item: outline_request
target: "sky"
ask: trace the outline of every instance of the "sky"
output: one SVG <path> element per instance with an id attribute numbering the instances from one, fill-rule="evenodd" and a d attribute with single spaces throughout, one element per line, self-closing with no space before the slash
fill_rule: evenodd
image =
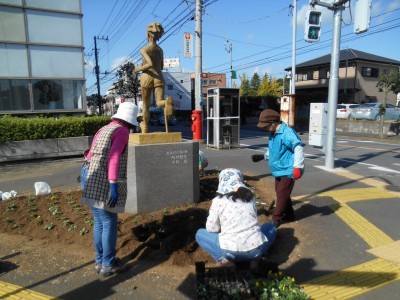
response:
<path id="1" fill-rule="evenodd" d="M 195 44 L 193 44 L 193 58 L 183 58 L 185 32 L 194 34 L 196 25 L 194 20 L 195 0 L 82 0 L 83 30 L 85 53 L 87 95 L 97 93 L 95 72 L 94 37 L 96 36 L 99 58 L 101 91 L 103 96 L 116 80 L 115 71 L 121 64 L 131 61 L 136 65 L 141 64 L 140 48 L 146 45 L 146 31 L 149 23 L 158 22 L 163 25 L 165 33 L 158 43 L 164 51 L 164 58 L 180 58 L 180 71 L 196 72 Z M 278 79 L 286 75 L 284 68 L 292 67 L 293 13 L 294 0 L 203 0 L 204 9 L 202 19 L 202 73 L 226 73 L 228 87 L 230 83 L 230 68 L 237 71 L 238 77 L 245 74 L 250 79 L 256 71 L 262 77 L 265 73 Z M 346 3 L 341 26 L 341 49 L 350 48 L 400 61 L 400 0 L 372 0 L 370 29 L 361 35 L 353 33 L 353 27 L 355 11 L 354 6 L 355 0 Z M 309 43 L 304 40 L 304 26 L 307 12 L 310 8 L 309 0 L 297 0 L 296 5 L 297 16 L 296 29 L 296 53 L 295 60 L 297 64 L 331 53 L 332 38 L 333 11 L 321 6 L 314 7 L 322 13 L 321 37 L 319 42 Z M 239 87 L 240 79 L 233 80 Z M 326 3 L 334 0 L 325 0 Z"/>

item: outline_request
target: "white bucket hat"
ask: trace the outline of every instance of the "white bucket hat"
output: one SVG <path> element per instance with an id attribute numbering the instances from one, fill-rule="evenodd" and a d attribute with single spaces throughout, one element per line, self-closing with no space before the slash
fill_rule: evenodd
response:
<path id="1" fill-rule="evenodd" d="M 125 121 L 130 124 L 133 125 L 137 126 L 139 125 L 137 121 L 138 109 L 137 105 L 136 105 L 132 102 L 124 102 L 120 104 L 118 108 L 117 113 L 112 116 L 112 119 L 119 119 Z"/>
<path id="2" fill-rule="evenodd" d="M 217 193 L 223 194 L 227 194 L 233 192 L 235 192 L 241 187 L 249 188 L 243 183 L 243 176 L 241 172 L 237 169 L 231 168 L 227 168 L 222 171 L 219 175 L 219 184 L 218 188 Z"/>

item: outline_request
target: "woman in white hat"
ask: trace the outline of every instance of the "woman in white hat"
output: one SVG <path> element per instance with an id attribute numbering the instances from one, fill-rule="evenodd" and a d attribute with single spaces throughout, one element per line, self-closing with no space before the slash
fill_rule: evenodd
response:
<path id="1" fill-rule="evenodd" d="M 276 233 L 276 229 L 272 222 L 267 223 L 260 226 L 258 222 L 256 205 L 253 192 L 243 183 L 243 177 L 240 171 L 232 168 L 222 170 L 219 176 L 219 184 L 216 197 L 212 201 L 207 220 L 205 229 L 199 229 L 196 234 L 196 240 L 199 245 L 212 256 L 219 266 L 233 266 L 234 262 L 249 261 L 259 257 L 265 253 L 272 244 L 275 239 Z"/>
<path id="2" fill-rule="evenodd" d="M 96 255 L 95 260 L 95 271 L 104 276 L 108 276 L 125 270 L 125 266 L 120 263 L 116 258 L 116 247 L 118 219 L 117 213 L 124 211 L 127 194 L 127 185 L 126 181 L 127 173 L 127 148 L 129 137 L 130 129 L 138 125 L 137 119 L 138 107 L 132 102 L 121 103 L 116 114 L 112 116 L 112 120 L 108 125 L 104 126 L 97 132 L 89 149 L 86 150 L 84 154 L 86 163 L 83 165 L 81 173 L 82 199 L 82 204 L 88 205 L 92 212 L 94 220 L 94 243 Z"/>

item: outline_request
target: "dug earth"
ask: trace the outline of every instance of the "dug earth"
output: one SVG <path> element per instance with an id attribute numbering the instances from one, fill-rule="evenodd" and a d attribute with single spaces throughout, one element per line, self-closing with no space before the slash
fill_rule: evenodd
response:
<path id="1" fill-rule="evenodd" d="M 16 280 L 16 284 L 31 283 L 39 280 L 36 273 L 43 268 L 47 272 L 46 276 L 54 276 L 53 282 L 65 267 L 66 276 L 71 273 L 71 269 L 84 269 L 86 275 L 95 276 L 91 273 L 94 252 L 92 234 L 93 219 L 88 208 L 80 204 L 81 190 L 57 192 L 46 196 L 25 195 L 6 201 L 0 201 L 0 227 L 1 243 L 0 256 L 5 260 L 2 271 Z M 213 263 L 212 258 L 198 246 L 195 240 L 195 234 L 198 229 L 204 227 L 212 199 L 218 186 L 218 173 L 211 171 L 200 179 L 200 203 L 182 205 L 177 207 L 168 207 L 161 210 L 138 214 L 119 214 L 119 220 L 117 246 L 117 256 L 131 267 L 130 273 L 121 276 L 120 285 L 124 281 L 135 280 L 124 293 L 141 295 L 146 289 L 146 294 L 153 293 L 151 298 L 176 297 L 173 291 L 186 280 L 187 287 L 181 287 L 185 296 L 190 298 L 194 297 L 193 278 L 194 266 L 196 262 L 203 261 L 207 264 Z M 268 209 L 275 197 L 273 177 L 268 176 L 260 178 L 245 174 L 245 182 L 254 191 L 258 205 L 258 214 L 260 223 L 269 222 L 272 213 Z M 278 230 L 277 240 L 268 252 L 268 257 L 278 265 L 287 262 L 293 247 L 293 242 L 281 235 Z M 51 294 L 64 299 L 74 299 L 68 288 L 68 280 L 64 279 L 64 285 Z M 155 280 L 163 281 L 163 287 L 151 290 Z M 25 274 L 22 279 L 12 275 L 16 268 Z M 45 285 L 38 285 L 38 289 L 48 293 Z M 78 291 L 74 289 L 80 296 L 88 292 Z M 122 296 L 114 299 L 126 299 Z M 102 288 L 94 287 L 99 292 Z M 72 279 L 69 285 L 73 286 Z"/>

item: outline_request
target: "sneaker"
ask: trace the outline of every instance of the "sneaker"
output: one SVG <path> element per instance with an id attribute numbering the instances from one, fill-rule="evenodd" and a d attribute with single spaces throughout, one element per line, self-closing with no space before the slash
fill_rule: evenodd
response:
<path id="1" fill-rule="evenodd" d="M 100 273 L 101 267 L 102 269 L 102 264 L 100 263 L 95 263 L 94 269 L 96 273 Z"/>
<path id="2" fill-rule="evenodd" d="M 295 217 L 294 213 L 290 213 L 292 214 L 284 214 L 282 218 L 282 221 L 288 222 L 292 222 L 295 221 L 296 218 Z"/>
<path id="3" fill-rule="evenodd" d="M 221 261 L 215 264 L 216 267 L 231 268 L 235 267 L 235 263 L 230 261 L 226 259 L 222 259 Z"/>
<path id="4" fill-rule="evenodd" d="M 102 266 L 100 271 L 99 274 L 105 277 L 106 277 L 119 273 L 123 272 L 127 270 L 127 266 L 121 263 L 120 261 L 116 260 L 113 265 L 107 267 L 103 266 Z"/>

